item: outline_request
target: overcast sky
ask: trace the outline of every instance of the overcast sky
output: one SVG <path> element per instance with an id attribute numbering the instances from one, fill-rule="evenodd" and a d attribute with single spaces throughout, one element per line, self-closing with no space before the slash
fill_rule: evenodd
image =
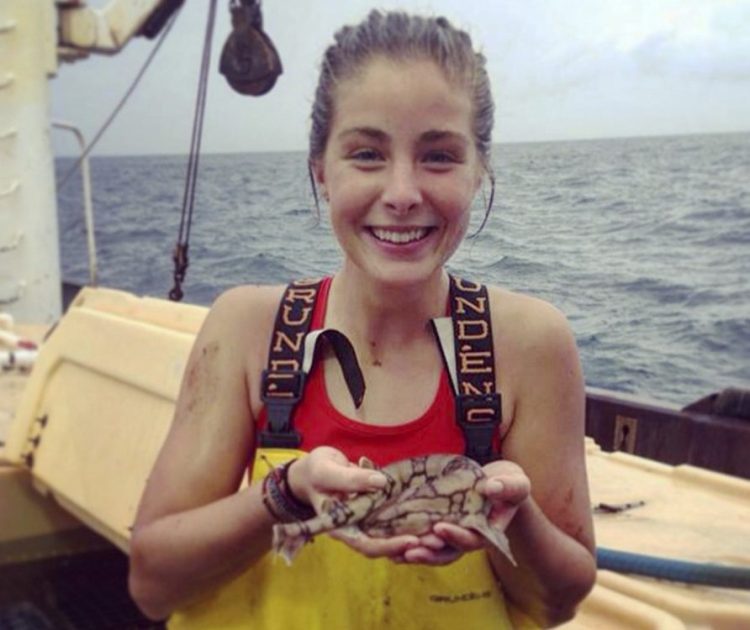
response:
<path id="1" fill-rule="evenodd" d="M 372 8 L 400 8 L 444 15 L 469 32 L 486 55 L 497 108 L 494 142 L 506 142 L 740 131 L 750 130 L 750 0 L 402 0 L 398 2 L 362 0 L 264 0 L 264 26 L 280 53 L 285 70 L 272 92 L 261 98 L 235 95 L 218 72 L 219 53 L 229 31 L 228 0 L 219 0 L 203 144 L 206 153 L 306 149 L 310 105 L 320 58 L 338 26 L 360 20 Z M 186 153 L 189 147 L 195 97 L 208 5 L 208 0 L 187 0 L 174 27 L 138 88 L 93 154 Z M 96 57 L 62 66 L 52 83 L 53 119 L 75 122 L 92 138 L 134 78 L 154 43 L 139 37 L 115 57 Z M 76 153 L 73 142 L 57 130 L 53 137 L 57 154 Z M 105 0 L 95 0 L 93 6 L 106 4 Z"/>

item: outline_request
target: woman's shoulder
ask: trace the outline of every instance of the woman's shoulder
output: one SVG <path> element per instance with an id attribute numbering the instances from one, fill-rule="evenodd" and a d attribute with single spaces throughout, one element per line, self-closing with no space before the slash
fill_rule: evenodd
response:
<path id="1" fill-rule="evenodd" d="M 575 346 L 572 330 L 566 317 L 560 309 L 548 302 L 536 297 L 495 286 L 488 286 L 495 344 L 507 348 L 514 348 L 516 351 L 536 356 L 570 350 L 571 345 Z"/>
<path id="2" fill-rule="evenodd" d="M 488 285 L 488 292 L 490 299 L 491 313 L 504 319 L 519 320 L 518 323 L 545 327 L 550 326 L 557 326 L 568 321 L 562 311 L 554 305 L 540 298 L 508 289 L 503 287 Z"/>
<path id="3" fill-rule="evenodd" d="M 247 347 L 247 344 L 260 343 L 270 337 L 275 317 L 284 289 L 283 285 L 242 285 L 225 290 L 216 298 L 207 315 L 201 334 L 213 337 L 230 338 L 240 345 Z"/>
<path id="4" fill-rule="evenodd" d="M 527 449 L 529 442 L 519 440 L 519 436 L 532 436 L 531 441 L 546 439 L 537 432 L 543 427 L 545 431 L 576 421 L 580 413 L 583 388 L 580 360 L 573 332 L 565 316 L 558 308 L 539 298 L 492 286 L 489 291 L 496 364 L 498 368 L 499 388 L 503 393 L 504 417 L 503 438 L 515 433 L 516 439 L 504 443 L 504 453 L 518 458 L 518 449 Z M 535 422 L 520 422 L 521 430 L 512 431 L 521 413 L 537 418 Z M 562 409 L 572 410 L 563 414 Z"/>
<path id="5" fill-rule="evenodd" d="M 218 313 L 222 315 L 242 311 L 246 313 L 258 314 L 271 309 L 277 309 L 285 287 L 281 285 L 270 285 L 248 284 L 232 287 L 222 292 L 214 302 L 211 308 L 211 312 Z"/>

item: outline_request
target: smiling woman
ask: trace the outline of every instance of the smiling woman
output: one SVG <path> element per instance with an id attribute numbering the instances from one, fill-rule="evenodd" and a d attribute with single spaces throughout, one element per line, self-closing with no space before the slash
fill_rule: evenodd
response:
<path id="1" fill-rule="evenodd" d="M 497 287 L 488 287 L 449 276 L 444 266 L 465 237 L 473 200 L 488 169 L 493 108 L 483 57 L 474 52 L 469 37 L 444 19 L 373 11 L 362 24 L 341 29 L 326 53 L 313 110 L 309 160 L 314 177 L 328 203 L 333 230 L 343 253 L 342 265 L 331 277 L 279 287 L 241 286 L 227 292 L 213 305 L 191 353 L 171 429 L 142 498 L 131 541 L 130 591 L 145 613 L 156 618 L 172 614 L 172 626 L 294 628 L 509 627 L 514 613 L 545 626 L 569 619 L 594 582 L 593 536 L 583 452 L 583 380 L 573 337 L 563 315 L 547 303 Z M 431 515 L 426 526 L 408 532 L 392 526 L 395 516 L 376 530 L 353 532 L 334 527 L 350 521 L 333 519 L 331 535 L 302 550 L 290 569 L 272 564 L 269 552 L 273 526 L 323 513 L 334 499 L 354 493 L 390 491 L 392 479 L 377 469 L 408 458 L 416 476 L 424 456 L 465 454 L 481 463 L 476 497 L 493 530 L 509 537 L 513 563 L 468 522 Z M 336 348 L 313 363 L 315 342 L 333 327 L 362 360 L 360 368 Z M 239 489 L 250 461 L 251 484 Z M 356 465 L 364 456 L 377 467 Z"/>
<path id="2" fill-rule="evenodd" d="M 455 85 L 433 61 L 418 59 L 396 62 L 381 56 L 372 59 L 357 76 L 337 85 L 335 113 L 330 125 L 329 138 L 324 156 L 313 159 L 313 172 L 330 207 L 331 224 L 346 255 L 342 273 L 360 276 L 358 282 L 409 283 L 433 279 L 461 242 L 468 226 L 470 205 L 481 181 L 482 161 L 472 134 L 472 103 L 467 91 Z"/>

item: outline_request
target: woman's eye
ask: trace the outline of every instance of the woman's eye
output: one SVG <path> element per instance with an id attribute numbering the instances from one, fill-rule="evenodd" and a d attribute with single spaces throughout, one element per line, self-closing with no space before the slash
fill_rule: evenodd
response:
<path id="1" fill-rule="evenodd" d="M 453 154 L 447 151 L 431 151 L 426 153 L 423 159 L 426 163 L 446 164 L 450 164 L 455 163 L 459 161 Z"/>
<path id="2" fill-rule="evenodd" d="M 358 149 L 360 150 L 353 151 L 350 155 L 350 159 L 367 162 L 380 160 L 381 158 L 380 153 L 373 149 Z"/>

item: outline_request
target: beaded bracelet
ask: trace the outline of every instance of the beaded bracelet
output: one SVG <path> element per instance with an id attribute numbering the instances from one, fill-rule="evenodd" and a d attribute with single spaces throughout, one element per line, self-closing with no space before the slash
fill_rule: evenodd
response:
<path id="1" fill-rule="evenodd" d="M 268 511 L 279 522 L 289 522 L 307 520 L 315 516 L 315 510 L 295 496 L 291 490 L 288 479 L 288 471 L 291 465 L 297 459 L 293 459 L 280 466 L 272 469 L 263 480 L 262 489 L 262 500 Z"/>

